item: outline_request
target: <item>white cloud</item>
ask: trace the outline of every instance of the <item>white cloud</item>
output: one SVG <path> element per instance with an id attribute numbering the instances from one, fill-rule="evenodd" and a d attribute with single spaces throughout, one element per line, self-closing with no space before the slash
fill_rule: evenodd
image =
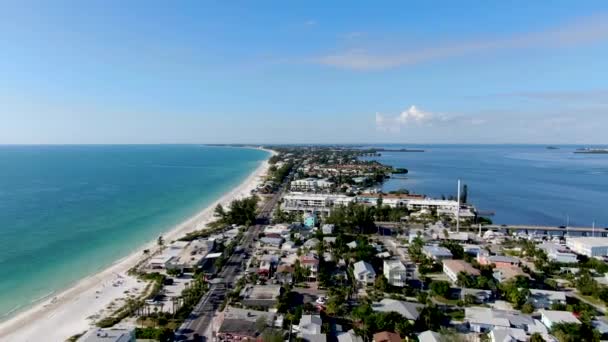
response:
<path id="1" fill-rule="evenodd" d="M 412 105 L 410 108 L 404 111 L 397 117 L 397 121 L 402 124 L 415 123 L 422 123 L 431 121 L 434 118 L 432 113 L 419 110 L 416 106 Z"/>
<path id="2" fill-rule="evenodd" d="M 311 19 L 308 20 L 304 22 L 306 23 L 303 23 L 307 26 L 314 26 L 318 23 L 315 20 Z"/>
<path id="3" fill-rule="evenodd" d="M 555 48 L 576 46 L 608 40 L 608 14 L 603 14 L 589 17 L 547 30 L 532 32 L 506 37 L 499 37 L 483 40 L 468 39 L 446 44 L 422 48 L 410 47 L 401 51 L 392 52 L 384 51 L 376 51 L 370 52 L 367 48 L 351 49 L 329 53 L 312 59 L 313 63 L 346 69 L 363 70 L 378 70 L 392 68 L 471 54 L 477 54 L 490 51 L 531 48 Z"/>
<path id="4" fill-rule="evenodd" d="M 402 127 L 413 126 L 426 127 L 452 125 L 480 125 L 485 124 L 487 120 L 480 118 L 468 116 L 457 116 L 438 113 L 434 113 L 420 109 L 413 105 L 399 114 L 394 116 L 390 116 L 380 113 L 376 113 L 375 121 L 377 130 L 387 132 L 400 132 Z"/>

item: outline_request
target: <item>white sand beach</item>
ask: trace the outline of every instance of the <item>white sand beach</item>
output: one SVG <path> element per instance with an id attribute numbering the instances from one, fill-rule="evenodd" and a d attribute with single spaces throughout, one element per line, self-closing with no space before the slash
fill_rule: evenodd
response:
<path id="1" fill-rule="evenodd" d="M 92 326 L 90 318 L 108 312 L 108 306 L 113 304 L 118 307 L 120 300 L 130 294 L 135 294 L 144 290 L 146 284 L 131 276 L 127 275 L 127 271 L 144 258 L 142 251 L 147 248 L 153 251 L 157 248 L 156 241 L 150 241 L 128 256 L 116 262 L 106 269 L 94 275 L 83 279 L 69 288 L 43 301 L 5 321 L 0 324 L 0 341 L 37 341 L 62 342 L 71 336 L 84 332 Z M 220 203 L 227 205 L 231 200 L 249 196 L 251 191 L 261 182 L 270 164 L 266 160 L 246 179 L 238 186 L 224 195 L 218 200 L 191 218 L 167 231 L 163 236 L 166 241 L 174 240 L 191 231 L 203 228 L 206 224 L 213 220 L 213 208 Z"/>

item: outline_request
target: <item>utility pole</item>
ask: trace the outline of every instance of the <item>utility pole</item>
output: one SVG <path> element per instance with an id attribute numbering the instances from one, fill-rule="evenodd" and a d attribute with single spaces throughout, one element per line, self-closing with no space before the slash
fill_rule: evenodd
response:
<path id="1" fill-rule="evenodd" d="M 457 184 L 458 184 L 457 195 L 457 201 L 456 222 L 457 220 L 456 225 L 457 230 L 455 231 L 459 232 L 460 224 L 460 200 L 461 182 L 459 178 Z"/>
<path id="2" fill-rule="evenodd" d="M 595 221 L 593 221 L 592 224 L 592 237 L 595 237 Z"/>

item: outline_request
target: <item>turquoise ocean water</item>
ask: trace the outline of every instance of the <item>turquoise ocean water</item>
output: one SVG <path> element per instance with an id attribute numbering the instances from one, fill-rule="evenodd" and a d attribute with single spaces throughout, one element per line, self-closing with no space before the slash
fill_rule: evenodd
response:
<path id="1" fill-rule="evenodd" d="M 162 145 L 158 146 L 0 146 L 0 320 L 9 314 L 108 266 L 209 205 L 245 179 L 269 154 L 264 151 L 251 149 L 210 147 L 190 145 Z"/>

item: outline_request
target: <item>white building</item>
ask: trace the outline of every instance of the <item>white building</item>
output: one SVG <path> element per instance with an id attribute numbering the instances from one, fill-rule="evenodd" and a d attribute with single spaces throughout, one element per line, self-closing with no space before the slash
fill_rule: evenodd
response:
<path id="1" fill-rule="evenodd" d="M 290 189 L 293 191 L 317 191 L 329 189 L 335 184 L 325 179 L 309 178 L 304 179 L 293 180 L 290 184 Z"/>
<path id="2" fill-rule="evenodd" d="M 539 310 L 541 316 L 541 320 L 544 325 L 549 329 L 555 324 L 566 323 L 571 323 L 580 324 L 581 322 L 576 318 L 572 312 L 565 311 L 543 310 Z"/>
<path id="3" fill-rule="evenodd" d="M 345 206 L 355 201 L 355 198 L 340 194 L 320 194 L 296 192 L 290 192 L 283 197 L 282 210 L 289 212 L 317 212 L 325 214 L 329 214 L 334 207 L 341 206 Z"/>
<path id="4" fill-rule="evenodd" d="M 549 260 L 561 263 L 578 263 L 577 255 L 569 251 L 564 247 L 554 243 L 549 242 L 541 244 L 537 247 L 545 251 Z"/>
<path id="5" fill-rule="evenodd" d="M 366 285 L 372 284 L 375 280 L 376 274 L 372 266 L 368 263 L 364 261 L 359 261 L 354 264 L 354 271 L 353 273 L 355 278 L 358 283 Z"/>
<path id="6" fill-rule="evenodd" d="M 453 200 L 444 200 L 436 199 L 427 198 L 423 199 L 412 199 L 407 202 L 407 208 L 410 210 L 421 210 L 425 209 L 430 210 L 435 209 L 438 215 L 446 215 L 450 216 L 455 217 L 458 212 L 458 202 Z M 461 218 L 471 218 L 475 216 L 474 209 L 466 205 L 461 205 L 459 214 Z"/>
<path id="7" fill-rule="evenodd" d="M 589 257 L 599 257 L 608 256 L 608 238 L 604 237 L 578 237 L 574 238 L 566 238 L 566 245 L 573 251 L 578 254 L 585 255 Z"/>
<path id="8" fill-rule="evenodd" d="M 407 275 L 407 270 L 404 264 L 399 260 L 392 259 L 394 260 L 384 260 L 383 267 L 383 273 L 389 284 L 393 286 L 402 287 L 406 285 Z"/>

